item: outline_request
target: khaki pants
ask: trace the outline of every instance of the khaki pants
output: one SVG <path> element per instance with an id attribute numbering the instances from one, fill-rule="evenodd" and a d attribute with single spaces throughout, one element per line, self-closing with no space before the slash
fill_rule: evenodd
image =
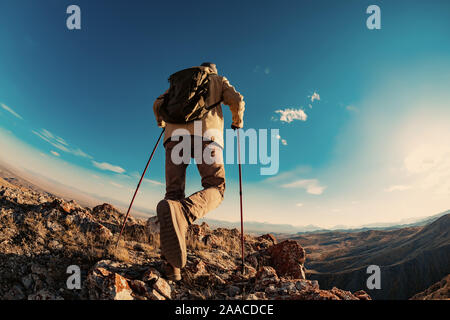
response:
<path id="1" fill-rule="evenodd" d="M 191 157 L 196 159 L 198 169 L 201 179 L 203 190 L 197 192 L 188 197 L 185 197 L 185 184 L 187 163 L 175 164 L 172 160 L 172 150 L 180 142 L 168 140 L 165 144 L 166 156 L 166 192 L 165 199 L 180 201 L 185 215 L 190 223 L 205 216 L 210 211 L 218 207 L 223 200 L 225 188 L 225 171 L 223 161 L 223 151 L 220 146 L 210 141 L 202 141 L 202 137 L 186 136 L 181 139 L 191 139 Z M 195 142 L 201 145 L 202 155 L 207 147 L 209 152 L 214 157 L 221 160 L 211 164 L 205 163 L 208 161 L 197 161 L 194 152 L 194 146 Z"/>

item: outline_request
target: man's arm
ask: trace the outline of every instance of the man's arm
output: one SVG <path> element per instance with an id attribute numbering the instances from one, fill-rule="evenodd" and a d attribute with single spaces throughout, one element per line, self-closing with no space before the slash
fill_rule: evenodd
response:
<path id="1" fill-rule="evenodd" d="M 164 94 L 160 95 L 155 101 L 153 105 L 153 109 L 155 117 L 158 127 L 164 128 L 165 127 L 165 123 L 162 118 L 159 112 L 159 111 L 164 99 L 164 97 L 168 91 L 168 89 Z"/>
<path id="2" fill-rule="evenodd" d="M 223 77 L 222 86 L 222 91 L 223 103 L 229 106 L 232 114 L 232 126 L 238 128 L 242 128 L 244 124 L 243 118 L 245 107 L 245 103 L 242 95 L 238 92 L 234 88 L 225 77 Z"/>

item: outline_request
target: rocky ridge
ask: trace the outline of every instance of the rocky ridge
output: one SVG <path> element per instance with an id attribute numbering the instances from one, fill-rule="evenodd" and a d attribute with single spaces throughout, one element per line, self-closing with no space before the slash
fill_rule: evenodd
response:
<path id="1" fill-rule="evenodd" d="M 190 226 L 188 232 L 188 259 L 186 268 L 182 272 L 183 280 L 175 283 L 167 280 L 164 273 L 165 261 L 161 259 L 159 249 L 159 226 L 155 216 L 147 220 L 129 218 L 124 231 L 124 235 L 117 248 L 115 244 L 124 215 L 108 203 L 92 208 L 81 207 L 77 203 L 2 182 L 0 186 L 0 299 L 56 300 L 61 299 L 163 300 L 170 299 L 289 299 L 312 300 L 369 300 L 370 296 L 363 291 L 351 292 L 338 289 L 321 290 L 318 282 L 305 279 L 304 263 L 306 258 L 305 250 L 295 241 L 287 240 L 280 243 L 271 235 L 255 236 L 245 235 L 246 261 L 244 271 L 241 267 L 240 246 L 240 232 L 236 229 L 212 229 L 206 224 Z M 76 265 L 81 271 L 81 289 L 69 289 L 67 285 L 69 276 L 68 267 Z"/>

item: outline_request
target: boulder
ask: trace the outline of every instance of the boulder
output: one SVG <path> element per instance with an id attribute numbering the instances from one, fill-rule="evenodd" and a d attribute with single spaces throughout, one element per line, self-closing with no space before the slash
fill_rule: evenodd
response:
<path id="1" fill-rule="evenodd" d="M 286 240 L 269 248 L 268 251 L 271 257 L 271 264 L 274 268 L 279 276 L 287 277 L 297 279 L 305 279 L 304 269 L 303 265 L 305 261 L 306 255 L 305 251 L 300 245 L 297 241 L 291 240 Z"/>
<path id="2" fill-rule="evenodd" d="M 168 299 L 171 299 L 172 292 L 172 288 L 170 286 L 167 282 L 167 281 L 162 278 L 158 278 L 154 284 L 153 283 L 153 288 L 157 291 L 163 296 Z"/>
<path id="3" fill-rule="evenodd" d="M 98 300 L 133 300 L 132 291 L 128 283 L 128 279 L 116 273 L 107 270 L 101 267 L 97 267 L 92 270 L 89 274 L 86 281 L 88 291 L 91 299 Z"/>
<path id="4" fill-rule="evenodd" d="M 264 287 L 270 284 L 276 283 L 280 281 L 277 274 L 274 268 L 269 266 L 262 266 L 258 271 L 255 277 L 256 285 L 260 287 Z"/>

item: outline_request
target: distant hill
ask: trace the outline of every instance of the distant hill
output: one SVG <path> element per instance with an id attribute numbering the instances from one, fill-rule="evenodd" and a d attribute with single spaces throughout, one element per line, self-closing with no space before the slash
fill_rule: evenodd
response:
<path id="1" fill-rule="evenodd" d="M 264 233 L 276 233 L 274 234 L 283 233 L 290 234 L 300 232 L 306 232 L 322 230 L 320 227 L 312 225 L 302 226 L 295 226 L 287 224 L 275 224 L 260 222 L 249 221 L 245 221 L 244 227 L 246 232 L 253 233 L 263 234 Z M 218 220 L 210 219 L 204 219 L 208 224 L 216 228 L 240 228 L 240 222 L 230 222 Z"/>
<path id="2" fill-rule="evenodd" d="M 424 290 L 450 272 L 450 214 L 446 214 L 424 227 L 409 227 L 393 230 L 373 230 L 361 232 L 341 232 L 337 231 L 296 236 L 291 238 L 297 240 L 310 254 L 305 268 L 309 269 L 310 278 L 318 280 L 321 286 L 328 288 L 336 286 L 346 289 L 365 287 L 368 276 L 366 272 L 368 265 L 378 265 L 381 269 L 382 290 L 369 290 L 371 296 L 377 299 L 407 299 L 419 292 Z"/>
<path id="3" fill-rule="evenodd" d="M 384 223 L 377 223 L 369 224 L 358 227 L 337 226 L 329 229 L 322 228 L 315 225 L 298 226 L 287 224 L 278 224 L 250 221 L 245 221 L 244 227 L 247 232 L 263 234 L 264 233 L 273 233 L 282 238 L 292 237 L 298 235 L 313 233 L 345 232 L 350 233 L 356 233 L 371 230 L 393 230 L 402 228 L 426 225 L 447 214 L 450 214 L 450 210 L 431 216 L 427 217 L 407 219 L 398 222 Z M 209 219 L 207 218 L 203 220 L 214 227 L 233 228 L 240 228 L 240 221 L 230 222 L 219 220 Z"/>

